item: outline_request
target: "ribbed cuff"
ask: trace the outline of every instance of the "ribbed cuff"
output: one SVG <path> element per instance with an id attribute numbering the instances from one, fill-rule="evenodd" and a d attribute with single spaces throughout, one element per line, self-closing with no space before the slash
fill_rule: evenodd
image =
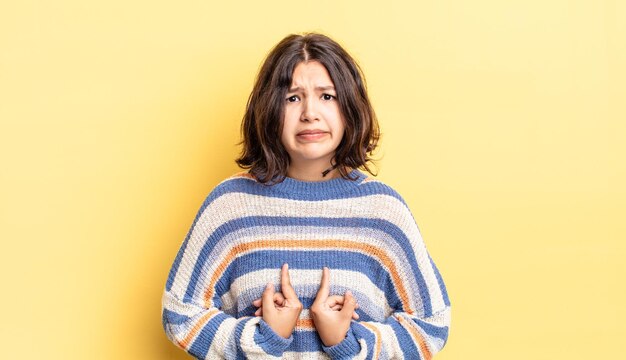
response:
<path id="1" fill-rule="evenodd" d="M 350 328 L 347 333 L 345 338 L 339 343 L 335 345 L 329 347 L 323 346 L 323 350 L 333 359 L 351 359 L 361 351 L 361 347 L 356 338 L 351 328 Z"/>
<path id="2" fill-rule="evenodd" d="M 276 333 L 262 318 L 259 322 L 259 334 L 262 339 L 262 344 L 259 344 L 265 351 L 273 355 L 282 356 L 282 352 L 286 350 L 293 341 L 293 334 L 289 338 L 285 338 Z"/>

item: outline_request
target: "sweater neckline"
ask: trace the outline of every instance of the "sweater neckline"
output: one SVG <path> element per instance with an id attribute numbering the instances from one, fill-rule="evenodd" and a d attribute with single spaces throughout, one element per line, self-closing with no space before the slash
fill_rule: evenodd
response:
<path id="1" fill-rule="evenodd" d="M 310 194 L 316 194 L 321 195 L 325 194 L 340 193 L 352 190 L 358 186 L 367 176 L 357 169 L 353 169 L 349 174 L 349 177 L 356 179 L 354 180 L 345 179 L 341 176 L 330 180 L 314 181 L 305 181 L 285 176 L 282 181 L 271 185 L 271 187 L 279 191 L 287 193 Z"/>

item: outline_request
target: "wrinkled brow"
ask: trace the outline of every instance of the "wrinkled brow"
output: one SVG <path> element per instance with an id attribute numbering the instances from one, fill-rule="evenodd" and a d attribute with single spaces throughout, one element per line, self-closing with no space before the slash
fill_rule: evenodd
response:
<path id="1" fill-rule="evenodd" d="M 314 88 L 317 90 L 323 90 L 321 91 L 330 90 L 335 90 L 334 86 L 330 85 L 326 86 L 318 86 Z M 296 87 L 289 89 L 288 92 L 297 92 L 301 90 L 300 87 Z"/>

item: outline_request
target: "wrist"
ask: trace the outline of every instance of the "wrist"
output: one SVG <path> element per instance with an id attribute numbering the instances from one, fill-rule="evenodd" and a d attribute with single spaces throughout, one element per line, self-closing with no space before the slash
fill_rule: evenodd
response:
<path id="1" fill-rule="evenodd" d="M 346 338 L 349 328 L 344 331 L 338 330 L 328 332 L 318 332 L 323 343 L 327 347 L 331 347 L 336 345 L 342 342 Z"/>
<path id="2" fill-rule="evenodd" d="M 288 339 L 290 338 L 293 332 L 293 327 L 291 328 L 285 328 L 285 325 L 280 323 L 274 323 L 264 319 L 268 326 L 278 335 L 283 338 Z"/>
<path id="3" fill-rule="evenodd" d="M 330 346 L 323 345 L 323 351 L 327 354 L 334 359 L 343 359 L 352 358 L 358 354 L 361 350 L 361 346 L 351 329 L 347 333 L 345 338 L 340 342 L 334 345 Z"/>
<path id="4" fill-rule="evenodd" d="M 286 350 L 293 341 L 293 336 L 289 338 L 284 338 L 273 330 L 270 325 L 261 318 L 258 324 L 259 326 L 259 337 L 257 341 L 265 349 L 266 349 L 275 356 L 282 356 L 282 352 Z"/>

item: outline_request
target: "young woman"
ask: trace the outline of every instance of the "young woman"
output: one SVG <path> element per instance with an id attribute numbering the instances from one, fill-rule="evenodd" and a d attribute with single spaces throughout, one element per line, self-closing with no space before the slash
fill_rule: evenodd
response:
<path id="1" fill-rule="evenodd" d="M 412 214 L 401 196 L 390 187 L 358 170 L 362 168 L 371 173 L 368 164 L 379 137 L 377 121 L 369 101 L 360 68 L 341 46 L 327 36 L 313 33 L 286 36 L 268 55 L 261 69 L 248 102 L 242 125 L 243 151 L 237 163 L 247 171 L 232 176 L 216 186 L 203 203 L 174 261 L 164 290 L 162 318 L 166 334 L 175 344 L 197 358 L 253 358 L 264 359 L 365 358 L 428 359 L 443 348 L 447 340 L 450 321 L 450 304 L 442 278 L 426 249 Z"/>

